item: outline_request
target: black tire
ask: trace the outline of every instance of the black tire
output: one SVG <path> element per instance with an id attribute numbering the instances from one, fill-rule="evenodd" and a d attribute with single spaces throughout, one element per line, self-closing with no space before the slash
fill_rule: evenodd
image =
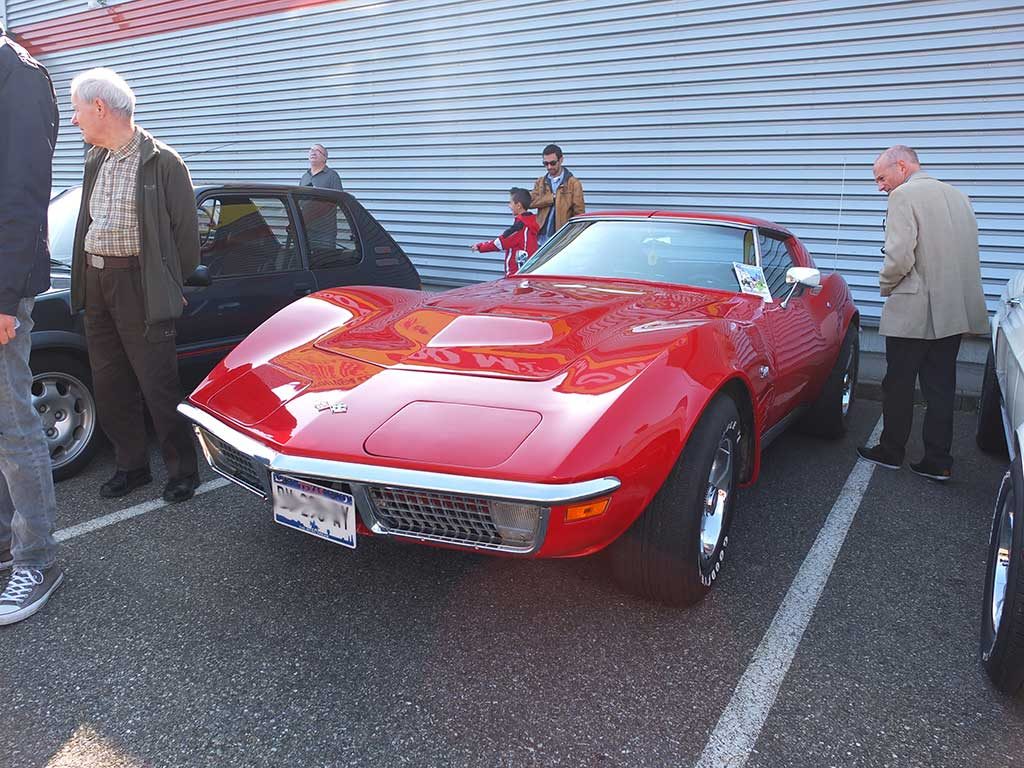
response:
<path id="1" fill-rule="evenodd" d="M 980 651 L 985 670 L 997 688 L 1007 694 L 1014 695 L 1024 692 L 1024 469 L 1019 453 L 1002 481 L 995 508 L 989 546 L 981 628 Z M 1000 590 L 1002 594 L 1001 604 L 999 598 Z"/>
<path id="2" fill-rule="evenodd" d="M 820 394 L 802 418 L 799 425 L 800 430 L 807 434 L 833 439 L 841 437 L 846 433 L 855 400 L 859 368 L 859 336 L 858 327 L 851 323 L 844 338 L 836 361 Z"/>
<path id="3" fill-rule="evenodd" d="M 62 480 L 73 476 L 83 469 L 93 457 L 102 439 L 97 419 L 90 372 L 86 364 L 70 354 L 51 352 L 42 352 L 32 355 L 30 363 L 33 375 L 32 397 L 34 406 L 41 417 L 50 452 L 54 480 Z"/>
<path id="4" fill-rule="evenodd" d="M 646 598 L 671 605 L 684 606 L 697 602 L 707 594 L 718 575 L 723 562 L 734 511 L 739 464 L 740 420 L 735 403 L 727 395 L 718 395 L 709 405 L 694 429 L 675 466 L 645 511 L 608 551 L 615 580 L 626 590 Z M 705 515 L 708 498 L 714 499 L 714 515 Z M 711 526 L 701 533 L 705 518 Z M 726 491 L 724 497 L 714 489 Z"/>
<path id="5" fill-rule="evenodd" d="M 1001 399 L 998 381 L 996 376 L 993 351 L 990 346 L 985 366 L 981 391 L 979 399 L 976 429 L 976 443 L 983 452 L 998 455 L 1007 455 L 1007 447 L 1001 412 Z"/>

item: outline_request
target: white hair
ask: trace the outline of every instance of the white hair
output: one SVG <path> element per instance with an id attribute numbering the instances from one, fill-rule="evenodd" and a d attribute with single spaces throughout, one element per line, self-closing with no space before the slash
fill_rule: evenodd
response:
<path id="1" fill-rule="evenodd" d="M 72 98 L 78 97 L 80 101 L 90 102 L 96 99 L 103 101 L 110 110 L 129 118 L 133 117 L 136 100 L 134 93 L 123 78 L 112 70 L 105 68 L 94 68 L 81 73 L 72 80 L 70 90 Z"/>
<path id="2" fill-rule="evenodd" d="M 884 162 L 891 163 L 895 163 L 901 160 L 911 165 L 920 166 L 919 158 L 915 150 L 905 145 L 894 145 L 883 152 L 878 158 Z"/>
<path id="3" fill-rule="evenodd" d="M 323 144 L 319 143 L 314 143 L 311 147 L 315 147 L 320 149 L 324 155 L 325 159 L 329 156 L 327 148 Z"/>

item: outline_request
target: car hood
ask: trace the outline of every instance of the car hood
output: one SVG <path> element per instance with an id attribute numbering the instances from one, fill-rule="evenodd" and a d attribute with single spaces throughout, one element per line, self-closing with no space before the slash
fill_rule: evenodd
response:
<path id="1" fill-rule="evenodd" d="M 584 356 L 613 337 L 621 337 L 623 346 L 630 346 L 629 336 L 671 321 L 684 324 L 700 323 L 722 314 L 713 307 L 732 299 L 732 294 L 624 281 L 570 280 L 526 278 L 502 280 L 427 297 L 421 302 L 384 311 L 379 307 L 363 306 L 344 327 L 320 337 L 315 344 L 318 349 L 387 369 L 405 369 L 455 372 L 459 374 L 544 381 L 564 372 Z"/>
<path id="2" fill-rule="evenodd" d="M 365 286 L 330 290 L 302 299 L 281 311 L 232 351 L 190 397 L 191 402 L 242 428 L 249 435 L 289 453 L 342 461 L 401 462 L 403 466 L 485 473 L 498 466 L 510 477 L 569 481 L 594 467 L 581 457 L 604 452 L 609 463 L 622 444 L 637 437 L 593 438 L 599 423 L 614 425 L 620 421 L 606 416 L 616 404 L 647 426 L 686 400 L 688 390 L 704 386 L 689 371 L 701 359 L 705 374 L 709 355 L 697 336 L 749 313 L 761 300 L 740 294 L 626 281 L 545 278 L 507 279 L 437 294 Z M 660 361 L 667 373 L 634 391 L 630 385 Z M 577 456 L 578 445 L 590 446 Z"/>

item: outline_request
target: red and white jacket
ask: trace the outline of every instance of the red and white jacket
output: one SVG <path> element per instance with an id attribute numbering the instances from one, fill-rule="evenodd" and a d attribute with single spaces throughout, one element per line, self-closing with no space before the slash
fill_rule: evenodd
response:
<path id="1" fill-rule="evenodd" d="M 525 212 L 515 217 L 512 225 L 494 240 L 477 243 L 476 247 L 479 252 L 486 252 L 505 251 L 506 275 L 512 275 L 517 273 L 522 264 L 516 257 L 517 253 L 525 251 L 528 256 L 532 256 L 538 248 L 538 242 L 537 235 L 539 227 L 535 214 L 530 212 Z"/>

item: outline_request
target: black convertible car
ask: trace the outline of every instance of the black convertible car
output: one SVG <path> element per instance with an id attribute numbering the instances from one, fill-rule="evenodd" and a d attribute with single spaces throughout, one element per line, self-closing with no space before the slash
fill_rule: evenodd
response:
<path id="1" fill-rule="evenodd" d="M 420 289 L 420 276 L 401 248 L 359 202 L 348 193 L 297 187 L 249 184 L 196 188 L 201 243 L 201 266 L 186 281 L 187 306 L 177 325 L 178 357 L 183 383 L 196 382 L 250 332 L 277 311 L 298 298 L 321 289 L 346 285 L 379 285 Z M 100 436 L 93 398 L 82 316 L 70 312 L 70 267 L 73 236 L 81 199 L 81 188 L 71 188 L 52 199 L 49 212 L 52 289 L 36 298 L 32 339 L 33 401 L 42 419 L 50 450 L 55 480 L 73 476 L 92 458 Z"/>

